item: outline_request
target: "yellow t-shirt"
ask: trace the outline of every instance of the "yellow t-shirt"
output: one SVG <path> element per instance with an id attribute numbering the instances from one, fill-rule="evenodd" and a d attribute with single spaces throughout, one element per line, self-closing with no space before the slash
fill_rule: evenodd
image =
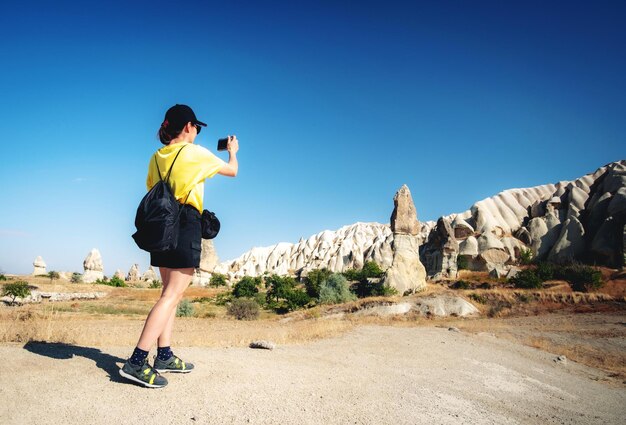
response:
<path id="1" fill-rule="evenodd" d="M 175 162 L 168 181 L 176 198 L 183 204 L 189 193 L 186 203 L 194 206 L 199 212 L 203 212 L 204 180 L 212 177 L 219 172 L 225 162 L 207 149 L 201 146 L 189 143 L 177 143 L 165 146 L 157 151 L 150 160 L 146 184 L 149 191 L 159 180 L 159 175 L 155 161 L 155 156 L 162 179 L 164 180 L 179 150 L 185 146 Z"/>

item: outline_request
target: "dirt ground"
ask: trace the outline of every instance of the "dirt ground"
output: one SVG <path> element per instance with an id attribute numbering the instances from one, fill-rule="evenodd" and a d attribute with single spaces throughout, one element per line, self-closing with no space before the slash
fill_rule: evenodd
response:
<path id="1" fill-rule="evenodd" d="M 123 424 L 247 424 L 415 424 L 419 423 L 460 424 L 622 424 L 626 409 L 626 388 L 606 380 L 606 373 L 573 362 L 557 363 L 553 354 L 485 333 L 456 332 L 436 327 L 359 326 L 340 336 L 302 344 L 280 345 L 273 351 L 237 347 L 227 348 L 191 347 L 176 348 L 176 352 L 184 359 L 195 363 L 196 368 L 190 375 L 168 374 L 169 385 L 161 389 L 146 389 L 127 382 L 117 374 L 128 353 L 128 347 L 90 347 L 51 343 L 3 344 L 0 348 L 0 357 L 10 360 L 10 367 L 2 368 L 0 377 L 0 422 L 4 424 L 48 424 L 52 423 Z"/>

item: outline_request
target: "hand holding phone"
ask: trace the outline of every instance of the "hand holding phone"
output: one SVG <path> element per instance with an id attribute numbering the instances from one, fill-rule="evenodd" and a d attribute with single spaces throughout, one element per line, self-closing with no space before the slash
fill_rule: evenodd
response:
<path id="1" fill-rule="evenodd" d="M 235 135 L 231 136 L 226 137 L 228 138 L 223 138 L 218 140 L 218 145 L 217 150 L 220 151 L 227 150 L 232 154 L 236 154 L 239 148 L 238 147 L 238 141 Z"/>

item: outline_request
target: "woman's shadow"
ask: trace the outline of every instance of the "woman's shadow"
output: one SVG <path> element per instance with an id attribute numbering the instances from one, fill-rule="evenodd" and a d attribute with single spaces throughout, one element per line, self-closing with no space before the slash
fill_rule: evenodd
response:
<path id="1" fill-rule="evenodd" d="M 94 348 L 78 346 L 70 344 L 33 341 L 28 341 L 23 348 L 30 352 L 55 359 L 70 359 L 75 356 L 81 356 L 93 360 L 97 367 L 105 371 L 112 382 L 126 382 L 119 374 L 119 366 L 115 363 L 123 363 L 127 360 L 104 353 L 98 349 Z"/>

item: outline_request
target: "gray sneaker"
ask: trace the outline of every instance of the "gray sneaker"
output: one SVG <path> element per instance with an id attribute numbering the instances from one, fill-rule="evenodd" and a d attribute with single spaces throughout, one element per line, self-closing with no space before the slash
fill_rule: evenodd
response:
<path id="1" fill-rule="evenodd" d="M 167 385 L 168 381 L 157 372 L 154 368 L 150 366 L 146 360 L 141 366 L 137 366 L 127 361 L 119 371 L 120 375 L 134 382 L 150 388 L 160 388 Z"/>
<path id="2" fill-rule="evenodd" d="M 188 373 L 194 369 L 194 365 L 190 363 L 186 363 L 176 356 L 172 355 L 169 359 L 164 361 L 157 358 L 156 356 L 154 359 L 154 368 L 160 373 L 169 372 L 184 373 Z"/>

